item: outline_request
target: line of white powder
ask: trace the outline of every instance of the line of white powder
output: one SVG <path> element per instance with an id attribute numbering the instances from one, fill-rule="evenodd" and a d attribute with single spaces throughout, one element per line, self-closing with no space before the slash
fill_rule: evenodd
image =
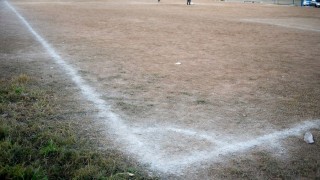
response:
<path id="1" fill-rule="evenodd" d="M 121 140 L 120 141 L 126 140 L 128 146 L 131 146 L 130 150 L 138 151 L 143 145 L 135 136 L 130 133 L 129 128 L 125 125 L 120 117 L 116 114 L 112 112 L 109 105 L 102 99 L 100 94 L 93 88 L 88 85 L 81 77 L 73 67 L 62 59 L 62 58 L 47 41 L 38 34 L 25 19 L 11 4 L 5 1 L 5 3 L 16 15 L 36 39 L 44 48 L 47 52 L 57 64 L 61 66 L 64 70 L 70 77 L 76 85 L 82 92 L 84 98 L 93 103 L 98 110 L 99 110 L 98 117 L 104 120 L 110 128 Z"/>
<path id="2" fill-rule="evenodd" d="M 311 27 L 295 25 L 287 25 L 283 23 L 277 22 L 269 22 L 265 20 L 253 19 L 244 19 L 243 21 L 247 22 L 256 23 L 265 24 L 278 26 L 287 28 L 291 28 L 310 31 L 320 32 L 320 29 L 316 29 Z"/>
<path id="3" fill-rule="evenodd" d="M 111 111 L 111 107 L 102 99 L 100 94 L 86 83 L 72 66 L 63 60 L 59 54 L 57 54 L 53 47 L 33 29 L 23 16 L 22 17 L 6 0 L 5 4 L 11 9 L 48 53 L 56 63 L 60 65 L 81 91 L 83 95 L 88 101 L 92 102 L 99 111 L 98 116 L 103 119 L 106 124 L 118 137 L 119 141 L 125 141 L 126 149 L 131 153 L 137 155 L 142 163 L 149 163 L 152 168 L 165 172 L 174 172 L 182 169 L 194 163 L 211 160 L 230 153 L 243 152 L 263 143 L 271 143 L 278 140 L 297 135 L 310 128 L 320 128 L 320 120 L 311 121 L 307 121 L 302 124 L 298 124 L 293 128 L 269 134 L 247 141 L 241 142 L 237 142 L 233 144 L 226 144 L 218 147 L 212 147 L 212 150 L 199 151 L 174 159 L 169 159 L 163 156 L 165 153 L 154 152 L 152 148 L 148 148 L 134 133 L 136 130 L 133 128 L 129 128 L 122 120 L 119 116 Z M 217 142 L 216 137 L 207 135 L 208 134 L 186 129 L 182 129 L 174 127 L 158 127 L 153 130 L 156 131 L 166 129 L 166 131 L 173 131 L 180 134 L 184 134 L 190 136 L 196 136 L 196 139 L 203 139 L 212 142 Z"/>
<path id="4" fill-rule="evenodd" d="M 197 140 L 205 140 L 213 144 L 205 149 L 192 152 L 182 155 L 178 155 L 175 157 L 170 157 L 170 154 L 167 154 L 168 157 L 163 157 L 163 152 L 153 152 L 153 156 L 154 158 L 149 161 L 154 168 L 163 172 L 169 172 L 180 173 L 186 168 L 192 165 L 193 167 L 201 163 L 210 163 L 218 161 L 229 154 L 235 153 L 239 153 L 247 151 L 253 149 L 254 147 L 267 145 L 269 147 L 274 147 L 278 145 L 280 141 L 289 137 L 302 135 L 305 132 L 312 128 L 316 129 L 320 129 L 320 120 L 314 120 L 310 121 L 305 121 L 301 123 L 295 125 L 291 127 L 280 131 L 276 131 L 250 140 L 242 141 L 235 141 L 237 140 L 230 141 L 229 137 L 225 138 L 220 137 L 218 138 L 213 134 L 196 130 L 186 129 L 182 129 L 175 127 L 165 127 L 141 128 L 143 129 L 138 128 L 134 129 L 135 132 L 139 132 L 143 134 L 165 132 L 175 132 L 178 134 L 183 134 L 190 137 L 195 136 L 194 138 Z M 228 139 L 229 143 L 223 143 L 227 141 Z"/>

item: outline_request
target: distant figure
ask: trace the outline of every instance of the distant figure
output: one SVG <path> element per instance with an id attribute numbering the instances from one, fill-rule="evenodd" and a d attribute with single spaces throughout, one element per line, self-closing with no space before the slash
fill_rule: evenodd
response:
<path id="1" fill-rule="evenodd" d="M 158 3 L 160 3 L 160 0 L 158 0 Z"/>
<path id="2" fill-rule="evenodd" d="M 191 5 L 191 0 L 187 0 L 187 5 Z"/>

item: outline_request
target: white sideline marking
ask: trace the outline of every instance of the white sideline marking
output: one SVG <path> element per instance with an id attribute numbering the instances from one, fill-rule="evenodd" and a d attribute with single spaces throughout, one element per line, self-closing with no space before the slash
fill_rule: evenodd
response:
<path id="1" fill-rule="evenodd" d="M 186 155 L 166 158 L 166 157 L 159 158 L 161 152 L 156 152 L 154 158 L 159 160 L 157 163 L 157 169 L 162 171 L 167 172 L 173 169 L 177 173 L 181 172 L 181 170 L 192 165 L 194 169 L 195 164 L 202 162 L 214 162 L 226 155 L 233 153 L 240 153 L 254 148 L 261 145 L 267 144 L 272 147 L 277 146 L 279 141 L 292 136 L 298 136 L 308 130 L 313 128 L 318 130 L 320 127 L 320 120 L 314 120 L 312 121 L 305 121 L 289 128 L 284 130 L 278 131 L 268 134 L 249 140 L 240 142 L 236 140 L 226 143 L 224 143 L 231 139 L 222 138 L 220 137 L 218 141 L 214 134 L 213 136 L 204 132 L 198 131 L 175 128 L 168 127 L 146 128 L 137 129 L 136 132 L 146 132 L 148 133 L 153 132 L 155 133 L 167 130 L 168 131 L 174 131 L 178 133 L 185 134 L 189 136 L 197 136 L 196 139 L 200 139 L 215 143 L 220 146 L 210 146 L 210 149 L 206 149 L 199 151 L 192 152 Z M 181 168 L 182 169 L 177 169 L 177 166 Z"/>
<path id="2" fill-rule="evenodd" d="M 32 34 L 36 39 L 45 49 L 57 64 L 59 64 L 71 78 L 77 86 L 81 91 L 84 96 L 87 100 L 92 102 L 99 111 L 98 117 L 104 118 L 105 122 L 107 122 L 110 127 L 114 130 L 116 134 L 125 140 L 128 140 L 129 144 L 136 147 L 136 148 L 140 148 L 142 144 L 136 137 L 129 134 L 128 128 L 122 121 L 118 115 L 112 112 L 109 105 L 102 99 L 100 94 L 86 83 L 72 66 L 63 60 L 61 57 L 48 42 L 37 33 L 25 19 L 22 15 L 19 14 L 13 6 L 6 1 L 5 0 L 5 4 L 11 9 L 27 28 Z"/>
<path id="3" fill-rule="evenodd" d="M 296 24 L 297 25 L 286 25 L 280 22 L 272 22 L 264 20 L 254 19 L 244 19 L 243 21 L 247 22 L 256 23 L 272 25 L 277 26 L 289 28 L 291 28 L 310 31 L 320 32 L 320 30 L 319 29 L 311 28 L 313 27 L 301 26 L 300 24 L 300 26 Z"/>
<path id="4" fill-rule="evenodd" d="M 159 126 L 152 128 L 146 128 L 128 127 L 119 116 L 111 111 L 111 108 L 96 90 L 88 85 L 71 65 L 64 61 L 61 57 L 47 41 L 39 35 L 21 15 L 5 0 L 5 4 L 11 9 L 48 53 L 56 63 L 60 65 L 70 77 L 81 91 L 83 95 L 88 101 L 92 102 L 99 111 L 98 113 L 98 117 L 102 118 L 108 127 L 112 130 L 117 137 L 116 141 L 124 145 L 126 151 L 137 156 L 138 160 L 143 163 L 149 164 L 152 169 L 164 172 L 172 173 L 179 172 L 190 166 L 194 168 L 195 163 L 208 162 L 213 162 L 222 156 L 232 153 L 241 152 L 252 149 L 256 146 L 266 143 L 273 144 L 273 142 L 292 136 L 296 136 L 309 129 L 314 128 L 320 128 L 320 120 L 306 121 L 291 128 L 262 136 L 251 140 L 239 142 L 235 140 L 231 141 L 226 138 L 216 137 L 214 133 L 210 134 L 196 130 L 166 126 L 163 127 Z M 148 136 L 139 137 L 134 133 L 139 132 L 143 134 L 162 132 L 167 133 L 172 132 L 199 140 L 209 141 L 209 143 L 214 143 L 219 146 L 210 145 L 207 149 L 193 151 L 187 154 L 174 156 L 165 151 L 159 151 L 149 144 L 153 142 L 152 137 Z M 174 144 L 176 139 L 172 139 L 170 143 Z M 164 137 L 156 137 L 160 139 Z M 184 146 L 187 147 L 188 143 Z"/>

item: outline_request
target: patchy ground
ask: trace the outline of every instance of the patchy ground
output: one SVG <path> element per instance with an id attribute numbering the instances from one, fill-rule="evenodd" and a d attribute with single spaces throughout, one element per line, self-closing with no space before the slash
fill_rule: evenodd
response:
<path id="1" fill-rule="evenodd" d="M 154 159 L 150 158 L 151 167 L 159 168 L 164 171 L 163 177 L 173 177 L 178 171 L 180 177 L 191 174 L 188 178 L 198 177 L 209 178 L 213 176 L 217 178 L 233 177 L 272 177 L 319 176 L 319 143 L 309 146 L 302 141 L 302 135 L 298 138 L 290 138 L 279 144 L 277 148 L 261 148 L 270 144 L 258 144 L 256 148 L 239 156 L 236 148 L 217 159 L 205 155 L 228 144 L 244 143 L 252 139 L 291 127 L 307 120 L 316 120 L 320 118 L 320 53 L 315 50 L 320 49 L 320 9 L 259 4 L 221 3 L 206 0 L 194 1 L 195 5 L 186 6 L 184 1 L 162 1 L 158 4 L 154 1 L 143 0 L 133 1 L 110 1 L 9 1 L 21 13 L 37 32 L 49 42 L 66 61 L 75 67 L 88 84 L 97 90 L 115 113 L 131 128 L 130 136 L 139 137 L 146 148 L 139 153 L 158 154 Z M 311 167 L 312 171 L 307 173 L 278 173 L 273 174 L 263 169 L 268 162 L 274 163 L 273 157 L 285 156 L 278 162 L 285 172 L 287 164 L 308 157 L 312 164 L 305 166 L 302 162 L 293 167 Z M 8 39 L 4 38 L 7 45 L 1 49 L 2 57 L 14 48 L 19 48 L 19 42 L 13 44 L 14 38 Z M 29 56 L 37 56 L 41 47 L 35 42 L 30 42 L 36 53 Z M 11 14 L 9 23 L 20 24 L 17 19 Z M 7 14 L 11 12 L 4 6 L 1 13 Z M 319 130 L 314 130 L 315 137 L 319 139 Z M 257 174 L 251 169 L 257 165 L 262 168 L 256 168 Z M 138 162 L 140 157 L 135 157 L 134 152 L 130 152 Z M 16 33 L 28 33 L 27 29 Z M 71 90 L 78 89 L 71 84 Z M 142 162 L 148 165 L 148 158 Z M 48 65 L 48 72 L 53 70 Z M 239 167 L 232 163 L 240 163 Z M 120 146 L 125 149 L 125 143 Z M 7 32 L 0 36 L 5 37 Z"/>

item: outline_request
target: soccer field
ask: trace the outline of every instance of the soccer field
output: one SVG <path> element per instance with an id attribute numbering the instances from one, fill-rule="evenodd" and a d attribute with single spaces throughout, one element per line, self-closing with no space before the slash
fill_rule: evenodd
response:
<path id="1" fill-rule="evenodd" d="M 320 9 L 289 6 L 281 6 L 269 4 L 218 2 L 207 0 L 192 1 L 194 5 L 188 6 L 184 0 L 163 0 L 159 3 L 151 0 L 51 1 L 14 0 L 7 3 L 1 1 L 2 17 L 10 17 L 10 23 L 19 25 L 25 33 L 31 33 L 36 41 L 41 44 L 44 53 L 48 54 L 75 83 L 70 86 L 76 86 L 82 93 L 83 98 L 90 102 L 96 113 L 95 118 L 104 125 L 102 129 L 118 144 L 116 148 L 120 149 L 151 169 L 166 174 L 183 174 L 200 169 L 212 169 L 214 165 L 239 154 L 248 154 L 264 150 L 290 159 L 290 153 L 304 153 L 303 133 L 310 130 L 319 140 L 320 136 Z M 10 49 L 16 46 L 1 50 L 4 55 Z M 9 23 L 2 18 L 2 24 Z M 320 159 L 319 152 L 314 159 Z"/>

